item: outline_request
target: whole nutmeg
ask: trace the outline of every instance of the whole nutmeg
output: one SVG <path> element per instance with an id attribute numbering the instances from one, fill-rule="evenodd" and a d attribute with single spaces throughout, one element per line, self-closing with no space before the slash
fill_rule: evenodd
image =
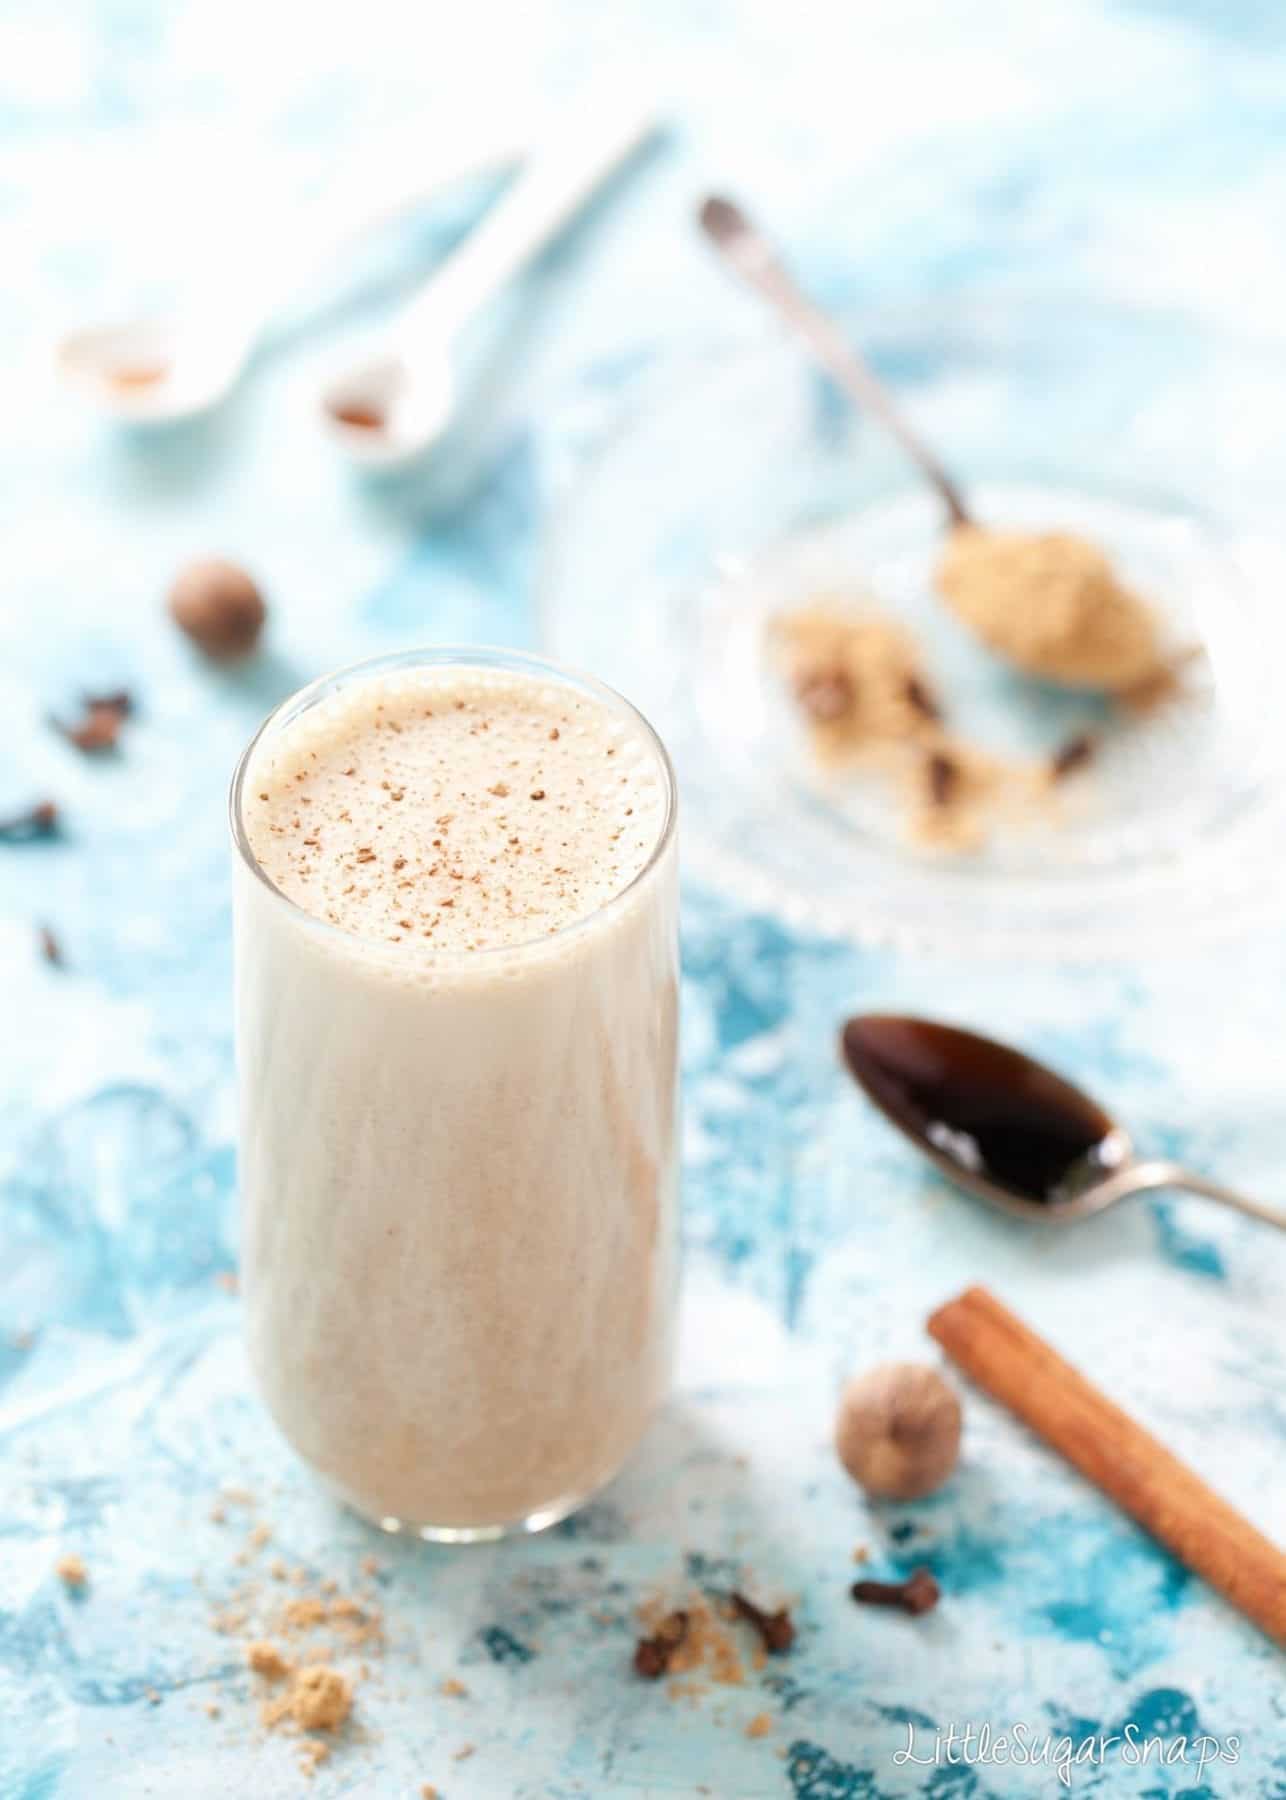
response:
<path id="1" fill-rule="evenodd" d="M 205 559 L 185 565 L 172 584 L 168 602 L 170 613 L 180 628 L 209 658 L 224 661 L 242 658 L 254 650 L 266 619 L 266 606 L 257 585 L 245 571 L 233 563 L 220 559 Z"/>
<path id="2" fill-rule="evenodd" d="M 954 1390 L 932 1366 L 900 1363 L 884 1365 L 850 1381 L 842 1393 L 835 1429 L 836 1451 L 845 1469 L 868 1494 L 881 1498 L 907 1500 L 921 1498 L 939 1488 L 954 1470 L 958 1459 L 962 1424 L 961 1404 Z"/>

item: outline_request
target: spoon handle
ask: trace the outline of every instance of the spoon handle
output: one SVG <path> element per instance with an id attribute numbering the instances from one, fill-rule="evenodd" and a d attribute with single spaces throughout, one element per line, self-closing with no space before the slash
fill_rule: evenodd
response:
<path id="1" fill-rule="evenodd" d="M 592 195 L 650 136 L 656 122 L 652 112 L 617 104 L 609 111 L 600 106 L 589 119 L 580 118 L 518 175 L 487 216 L 429 282 L 421 296 L 407 307 L 394 329 L 397 337 L 414 354 L 415 340 L 428 336 L 439 354 L 476 311 L 588 202 Z"/>
<path id="2" fill-rule="evenodd" d="M 1271 1224 L 1280 1229 L 1286 1229 L 1286 1214 L 1174 1163 L 1158 1160 L 1130 1164 L 1109 1180 L 1117 1190 L 1114 1199 L 1130 1193 L 1168 1187 L 1197 1194 L 1220 1202 L 1246 1215 Z"/>
<path id="3" fill-rule="evenodd" d="M 875 414 L 913 460 L 941 496 L 954 526 L 973 522 L 960 491 L 936 455 L 907 422 L 892 395 L 827 314 L 802 291 L 761 234 L 734 202 L 713 195 L 704 202 L 698 215 L 702 229 L 742 278 L 766 297 L 809 344 L 819 362 L 859 406 Z"/>
<path id="4" fill-rule="evenodd" d="M 344 287 L 346 254 L 380 229 L 434 201 L 455 186 L 486 176 L 503 174 L 520 166 L 527 146 L 517 134 L 477 133 L 442 142 L 425 142 L 405 133 L 387 137 L 349 163 L 339 183 L 333 184 L 287 228 L 277 219 L 254 247 L 259 273 L 243 306 L 253 310 L 257 327 L 308 300 L 313 289 Z"/>

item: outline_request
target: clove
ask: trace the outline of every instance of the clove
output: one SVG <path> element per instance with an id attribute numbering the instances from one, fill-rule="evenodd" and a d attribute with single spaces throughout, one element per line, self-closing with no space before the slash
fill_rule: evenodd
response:
<path id="1" fill-rule="evenodd" d="M 133 715 L 135 708 L 135 700 L 131 691 L 123 688 L 101 692 L 85 692 L 82 696 L 82 704 L 86 710 L 103 709 L 115 712 L 123 719 Z"/>
<path id="2" fill-rule="evenodd" d="M 941 1598 L 939 1584 L 928 1568 L 920 1567 L 902 1582 L 884 1582 L 866 1579 L 854 1583 L 850 1591 L 853 1599 L 859 1603 L 901 1609 L 916 1616 L 933 1609 Z"/>
<path id="3" fill-rule="evenodd" d="M 926 771 L 930 800 L 937 806 L 946 806 L 951 800 L 957 788 L 960 774 L 959 764 L 951 757 L 940 751 L 934 751 L 927 760 Z"/>
<path id="4" fill-rule="evenodd" d="M 52 801 L 45 801 L 36 804 L 27 811 L 0 821 L 0 843 L 19 843 L 52 836 L 56 833 L 58 826 L 58 809 Z"/>
<path id="5" fill-rule="evenodd" d="M 919 677 L 912 675 L 907 679 L 905 686 L 905 697 L 914 710 L 925 720 L 932 723 L 940 723 L 942 718 L 942 711 L 938 702 L 926 685 Z"/>
<path id="6" fill-rule="evenodd" d="M 761 1609 L 738 1591 L 730 1594 L 730 1602 L 737 1616 L 749 1623 L 758 1634 L 766 1650 L 774 1654 L 787 1652 L 793 1644 L 796 1632 L 788 1611 L 783 1608 L 770 1613 Z"/>
<path id="7" fill-rule="evenodd" d="M 1050 775 L 1057 780 L 1083 767 L 1093 759 L 1097 746 L 1096 740 L 1089 732 L 1081 732 L 1069 738 L 1050 758 Z"/>
<path id="8" fill-rule="evenodd" d="M 635 1648 L 633 1663 L 636 1673 L 647 1679 L 658 1679 L 666 1672 L 673 1656 L 688 1635 L 689 1616 L 686 1611 L 678 1610 L 664 1618 L 653 1635 L 640 1639 Z"/>
<path id="9" fill-rule="evenodd" d="M 126 689 L 100 694 L 86 694 L 82 696 L 83 711 L 80 719 L 69 723 L 54 717 L 49 722 L 75 747 L 91 755 L 116 748 L 123 722 L 133 712 L 133 697 Z"/>

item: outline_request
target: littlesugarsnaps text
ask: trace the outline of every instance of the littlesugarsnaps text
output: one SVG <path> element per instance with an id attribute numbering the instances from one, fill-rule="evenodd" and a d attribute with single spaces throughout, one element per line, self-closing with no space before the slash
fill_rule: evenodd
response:
<path id="1" fill-rule="evenodd" d="M 1071 1788 L 1074 1768 L 1101 1768 L 1113 1761 L 1127 1767 L 1181 1767 L 1199 1781 L 1206 1770 L 1220 1764 L 1236 1764 L 1240 1757 L 1240 1739 L 1234 1735 L 1220 1738 L 1209 1734 L 1150 1736 L 1128 1722 L 1117 1732 L 1078 1737 L 1039 1730 L 1021 1722 L 999 1728 L 988 1723 L 953 1723 L 928 1729 L 906 1725 L 906 1742 L 893 1753 L 893 1764 L 930 1767 L 971 1766 L 1050 1768 L 1064 1788 Z"/>

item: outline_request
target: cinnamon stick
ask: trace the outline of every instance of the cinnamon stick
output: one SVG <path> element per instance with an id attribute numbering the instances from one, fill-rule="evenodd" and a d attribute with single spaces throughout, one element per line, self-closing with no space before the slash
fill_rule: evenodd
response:
<path id="1" fill-rule="evenodd" d="M 976 1383 L 1013 1412 L 1164 1545 L 1279 1644 L 1286 1645 L 1286 1556 L 1190 1469 L 1088 1381 L 983 1287 L 973 1287 L 932 1314 L 927 1328 L 949 1356 Z"/>

